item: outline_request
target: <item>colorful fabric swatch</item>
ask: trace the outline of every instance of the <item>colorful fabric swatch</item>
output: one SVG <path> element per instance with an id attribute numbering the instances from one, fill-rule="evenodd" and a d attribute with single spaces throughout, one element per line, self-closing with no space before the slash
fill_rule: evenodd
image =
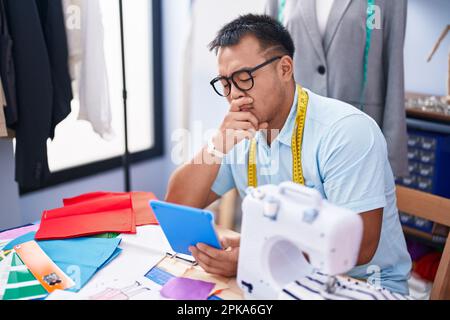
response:
<path id="1" fill-rule="evenodd" d="M 121 238 L 105 238 L 84 237 L 64 240 L 36 241 L 44 252 L 55 262 L 58 267 L 75 281 L 76 285 L 69 291 L 78 291 L 91 279 L 94 274 L 104 267 L 121 253 L 122 249 L 118 247 L 121 241 Z M 16 245 L 24 243 L 34 239 L 36 232 L 32 232 L 10 242 L 5 248 L 12 248 Z"/>
<path id="2" fill-rule="evenodd" d="M 8 265 L 3 272 L 3 276 L 8 273 L 8 279 L 4 288 L 4 293 L 0 292 L 0 295 L 3 300 L 24 300 L 41 299 L 47 296 L 48 292 L 44 288 L 28 269 L 26 265 L 22 261 L 15 251 L 11 256 L 9 267 Z M 0 280 L 2 276 L 2 273 L 0 273 Z"/>
<path id="3" fill-rule="evenodd" d="M 20 244 L 14 247 L 14 250 L 20 258 L 25 264 L 29 270 L 45 289 L 49 293 L 50 293 L 56 290 L 65 290 L 74 287 L 75 285 L 74 281 L 52 261 L 37 243 L 35 240 Z"/>
<path id="4" fill-rule="evenodd" d="M 199 280 L 195 280 L 187 278 L 175 277 L 167 282 L 163 287 L 160 292 L 163 297 L 171 299 L 182 300 L 207 300 L 212 291 L 215 286 L 214 283 L 207 282 Z"/>

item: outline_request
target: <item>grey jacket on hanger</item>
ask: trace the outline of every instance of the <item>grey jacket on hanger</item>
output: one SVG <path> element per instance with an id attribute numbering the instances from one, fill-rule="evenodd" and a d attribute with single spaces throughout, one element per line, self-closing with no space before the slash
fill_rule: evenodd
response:
<path id="1" fill-rule="evenodd" d="M 359 108 L 364 102 L 364 111 L 376 121 L 384 133 L 387 143 L 390 162 L 395 176 L 408 176 L 406 118 L 404 104 L 404 59 L 403 55 L 407 10 L 407 0 L 377 0 L 376 4 L 380 9 L 381 29 L 373 29 L 370 51 L 368 58 L 367 84 L 364 99 L 361 99 L 361 85 L 363 81 L 364 52 L 366 43 L 367 0 L 335 0 L 330 15 L 323 39 L 320 33 L 317 20 L 315 0 L 286 0 L 284 15 L 284 24 L 292 35 L 296 47 L 295 60 L 295 73 L 296 81 L 317 94 L 344 101 Z M 265 12 L 274 18 L 278 18 L 279 0 L 267 0 Z"/>

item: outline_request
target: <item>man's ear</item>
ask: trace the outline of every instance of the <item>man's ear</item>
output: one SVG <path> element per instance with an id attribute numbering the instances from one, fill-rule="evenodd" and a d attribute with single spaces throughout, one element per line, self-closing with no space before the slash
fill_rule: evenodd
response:
<path id="1" fill-rule="evenodd" d="M 291 57 L 287 56 L 283 56 L 281 60 L 280 61 L 280 75 L 283 80 L 289 81 L 292 79 L 293 75 L 293 61 Z"/>

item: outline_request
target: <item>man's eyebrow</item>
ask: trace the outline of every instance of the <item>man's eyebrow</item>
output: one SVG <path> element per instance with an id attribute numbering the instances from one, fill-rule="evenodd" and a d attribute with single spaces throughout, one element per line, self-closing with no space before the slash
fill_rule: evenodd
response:
<path id="1" fill-rule="evenodd" d="M 219 73 L 220 74 L 216 77 L 223 78 L 228 78 L 235 73 L 241 71 L 245 71 L 251 69 L 251 67 L 243 67 L 234 71 L 229 75 L 223 75 Z"/>

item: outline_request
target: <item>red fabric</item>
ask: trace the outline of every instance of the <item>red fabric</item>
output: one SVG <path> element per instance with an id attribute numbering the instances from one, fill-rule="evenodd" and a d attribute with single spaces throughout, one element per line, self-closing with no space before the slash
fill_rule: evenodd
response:
<path id="1" fill-rule="evenodd" d="M 35 238 L 39 240 L 60 239 L 78 237 L 108 232 L 129 233 L 136 233 L 136 219 L 132 207 L 131 195 L 127 194 L 123 194 L 112 198 L 106 197 L 102 197 L 94 201 L 86 201 L 56 209 L 44 212 L 41 220 L 40 227 Z"/>
<path id="2" fill-rule="evenodd" d="M 77 204 L 81 202 L 92 200 L 94 200 L 100 197 L 117 194 L 119 194 L 120 193 L 106 192 L 91 192 L 93 193 L 88 193 L 77 196 L 72 198 L 64 199 L 63 198 L 63 202 L 64 206 L 67 206 Z"/>
<path id="3" fill-rule="evenodd" d="M 429 281 L 433 282 L 434 281 L 442 254 L 438 252 L 432 252 L 419 259 L 415 264 L 413 270 L 415 272 L 422 278 Z"/>
<path id="4" fill-rule="evenodd" d="M 85 194 L 72 198 L 63 200 L 64 206 L 67 206 L 77 204 L 84 202 L 98 201 L 100 199 L 113 199 L 116 197 L 127 195 L 131 195 L 133 212 L 135 213 L 136 219 L 136 226 L 149 225 L 158 225 L 157 220 L 149 204 L 149 200 L 157 200 L 156 196 L 150 192 L 137 192 L 125 193 L 103 192 L 94 192 Z"/>

